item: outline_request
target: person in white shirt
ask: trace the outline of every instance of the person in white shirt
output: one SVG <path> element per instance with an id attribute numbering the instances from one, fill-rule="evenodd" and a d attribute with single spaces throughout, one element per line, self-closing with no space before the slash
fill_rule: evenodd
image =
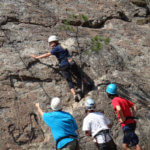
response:
<path id="1" fill-rule="evenodd" d="M 88 136 L 89 136 L 93 137 L 93 140 L 97 146 L 99 150 L 117 150 L 116 147 L 116 145 L 113 140 L 110 133 L 110 120 L 108 118 L 107 119 L 103 113 L 97 112 L 95 110 L 95 104 L 93 99 L 89 98 L 85 101 L 85 108 L 87 115 L 84 119 L 83 122 L 82 130 L 86 132 L 84 133 Z"/>

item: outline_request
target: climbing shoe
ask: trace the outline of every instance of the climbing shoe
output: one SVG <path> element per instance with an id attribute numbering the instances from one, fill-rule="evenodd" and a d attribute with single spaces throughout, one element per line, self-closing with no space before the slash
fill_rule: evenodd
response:
<path id="1" fill-rule="evenodd" d="M 74 95 L 74 98 L 75 102 L 79 102 L 79 99 L 77 95 Z"/>

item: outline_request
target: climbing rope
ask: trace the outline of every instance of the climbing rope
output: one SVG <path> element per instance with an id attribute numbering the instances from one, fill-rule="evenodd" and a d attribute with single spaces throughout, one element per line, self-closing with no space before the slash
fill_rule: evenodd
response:
<path id="1" fill-rule="evenodd" d="M 19 50 L 15 47 L 17 46 L 13 46 L 15 50 L 16 50 L 18 54 L 20 59 L 24 65 L 26 69 L 30 74 L 31 76 L 35 76 L 34 75 L 31 70 L 30 71 L 28 67 L 21 56 Z M 43 83 L 38 82 L 38 83 L 42 89 L 49 100 L 51 100 L 50 96 L 48 95 L 42 84 Z"/>

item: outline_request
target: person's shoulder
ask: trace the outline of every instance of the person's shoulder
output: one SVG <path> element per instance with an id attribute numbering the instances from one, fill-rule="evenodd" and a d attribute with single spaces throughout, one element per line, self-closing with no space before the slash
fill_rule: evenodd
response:
<path id="1" fill-rule="evenodd" d="M 67 116 L 74 117 L 68 112 L 64 111 L 60 111 L 61 114 L 65 116 Z"/>
<path id="2" fill-rule="evenodd" d="M 54 51 L 58 49 L 60 48 L 57 46 L 56 46 L 51 50 Z"/>
<path id="3" fill-rule="evenodd" d="M 89 120 L 88 116 L 85 116 L 83 120 L 84 123 L 87 123 Z"/>
<path id="4" fill-rule="evenodd" d="M 89 120 L 89 119 L 91 116 L 90 112 L 89 114 L 87 114 L 84 118 L 84 120 Z"/>
<path id="5" fill-rule="evenodd" d="M 64 50 L 61 45 L 57 45 L 55 48 L 59 50 Z"/>
<path id="6" fill-rule="evenodd" d="M 52 52 L 60 50 L 62 48 L 58 45 L 56 46 L 51 50 Z"/>
<path id="7" fill-rule="evenodd" d="M 125 98 L 121 97 L 120 97 L 117 97 L 114 99 L 121 102 L 128 101 L 130 101 Z"/>
<path id="8" fill-rule="evenodd" d="M 100 112 L 96 112 L 97 114 L 101 116 L 105 116 L 104 113 Z"/>
<path id="9" fill-rule="evenodd" d="M 121 100 L 120 102 L 121 98 L 119 97 L 114 97 L 112 100 L 112 104 L 115 109 L 115 106 L 120 104 Z"/>
<path id="10" fill-rule="evenodd" d="M 87 115 L 84 119 L 89 121 L 93 119 L 93 117 L 94 119 L 96 115 L 95 111 L 94 113 L 91 113 L 87 114 Z"/>
<path id="11" fill-rule="evenodd" d="M 105 114 L 101 112 L 96 112 L 95 114 L 99 116 L 97 117 L 105 118 Z"/>
<path id="12" fill-rule="evenodd" d="M 42 119 L 50 117 L 54 114 L 51 112 L 44 112 L 42 117 L 44 118 Z"/>
<path id="13" fill-rule="evenodd" d="M 116 96 L 118 97 L 114 97 L 112 101 L 117 101 L 122 99 L 123 98 Z"/>
<path id="14" fill-rule="evenodd" d="M 42 114 L 48 115 L 52 115 L 54 113 L 52 112 L 45 112 Z"/>

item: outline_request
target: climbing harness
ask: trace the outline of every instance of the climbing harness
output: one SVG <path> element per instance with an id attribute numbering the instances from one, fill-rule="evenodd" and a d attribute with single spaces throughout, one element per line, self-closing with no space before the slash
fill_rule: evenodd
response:
<path id="1" fill-rule="evenodd" d="M 134 120 L 135 119 L 140 119 L 137 117 L 131 116 L 127 116 L 124 122 L 120 123 L 122 124 L 126 122 L 126 121 L 130 119 Z"/>
<path id="2" fill-rule="evenodd" d="M 29 74 L 30 72 L 31 76 L 35 76 L 34 75 L 32 72 L 32 70 L 31 72 L 26 64 L 23 59 L 20 55 L 20 53 L 16 47 L 14 45 L 14 47 L 18 54 L 20 59 L 24 65 L 27 71 L 29 71 Z M 47 96 L 50 101 L 51 98 L 50 97 L 45 90 L 42 84 L 43 83 L 40 83 L 38 82 L 40 86 L 44 92 L 46 96 Z"/>
<path id="3" fill-rule="evenodd" d="M 110 134 L 110 129 L 106 129 L 104 130 L 100 130 L 96 135 L 95 133 L 94 137 L 96 140 L 97 142 L 97 138 L 95 138 L 99 135 L 104 135 L 105 139 L 104 138 L 105 144 L 107 142 L 106 139 L 107 134 L 112 140 L 112 138 Z"/>
<path id="4" fill-rule="evenodd" d="M 57 150 L 57 146 L 60 141 L 67 138 L 71 138 L 77 141 L 76 146 L 78 142 L 78 140 L 76 138 L 78 137 L 73 135 L 67 135 L 69 136 L 65 136 L 60 138 L 56 141 L 56 150 Z"/>

